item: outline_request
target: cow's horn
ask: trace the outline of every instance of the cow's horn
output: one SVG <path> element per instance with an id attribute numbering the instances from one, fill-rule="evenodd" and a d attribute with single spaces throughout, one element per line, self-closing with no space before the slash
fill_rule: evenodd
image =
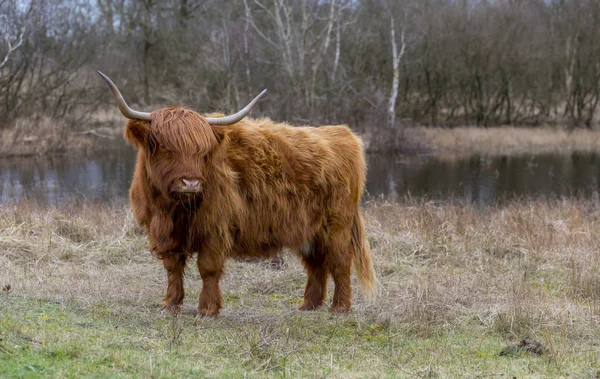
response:
<path id="1" fill-rule="evenodd" d="M 150 113 L 137 111 L 132 109 L 128 106 L 120 92 L 116 86 L 109 77 L 102 73 L 103 72 L 98 71 L 98 73 L 107 83 L 111 89 L 117 101 L 118 108 L 124 116 L 130 119 L 137 119 L 142 120 L 151 121 L 151 117 Z"/>
<path id="2" fill-rule="evenodd" d="M 255 105 L 260 99 L 268 90 L 265 89 L 256 97 L 244 108 L 238 112 L 232 115 L 224 117 L 214 118 L 206 118 L 207 122 L 212 125 L 230 125 L 235 123 L 239 121 L 245 117 L 252 109 Z"/>

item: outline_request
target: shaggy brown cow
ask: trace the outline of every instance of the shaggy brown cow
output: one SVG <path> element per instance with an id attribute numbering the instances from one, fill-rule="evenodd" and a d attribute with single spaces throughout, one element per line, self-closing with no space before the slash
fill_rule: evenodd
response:
<path id="1" fill-rule="evenodd" d="M 303 261 L 308 278 L 300 310 L 312 310 L 325 302 L 328 275 L 332 276 L 335 284 L 331 312 L 344 312 L 350 309 L 352 291 L 350 273 L 354 263 L 361 288 L 368 295 L 375 295 L 376 283 L 360 208 L 365 179 L 365 164 L 361 142 L 346 126 L 294 127 L 265 119 L 242 120 L 263 93 L 239 113 L 226 117 L 204 117 L 189 109 L 179 106 L 160 109 L 150 113 L 135 111 L 128 107 L 114 84 L 104 75 L 100 73 L 116 95 L 121 112 L 130 119 L 124 130 L 125 139 L 138 149 L 136 167 L 130 194 L 134 215 L 149 235 L 151 251 L 161 259 L 167 272 L 168 286 L 162 306 L 174 310 L 178 309 L 184 298 L 183 276 L 187 260 L 197 252 L 197 264 L 203 283 L 198 308 L 199 315 L 217 315 L 223 303 L 219 283 L 227 257 L 270 257 L 286 247 L 296 251 Z"/>

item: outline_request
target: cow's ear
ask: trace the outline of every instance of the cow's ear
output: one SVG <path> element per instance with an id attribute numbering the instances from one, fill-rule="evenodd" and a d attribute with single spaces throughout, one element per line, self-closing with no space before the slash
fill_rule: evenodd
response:
<path id="1" fill-rule="evenodd" d="M 139 148 L 148 147 L 151 134 L 150 131 L 150 122 L 142 120 L 129 120 L 124 130 L 124 137 L 127 142 Z"/>

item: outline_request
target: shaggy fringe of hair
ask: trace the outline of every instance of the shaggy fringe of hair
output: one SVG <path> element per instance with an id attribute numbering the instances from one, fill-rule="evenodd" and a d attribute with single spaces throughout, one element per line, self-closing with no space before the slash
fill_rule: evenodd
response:
<path id="1" fill-rule="evenodd" d="M 151 113 L 151 131 L 158 142 L 176 151 L 197 153 L 204 155 L 211 151 L 218 142 L 212 129 L 205 119 L 192 110 L 184 107 L 171 107 L 157 110 Z M 195 127 L 188 127 L 193 124 Z"/>

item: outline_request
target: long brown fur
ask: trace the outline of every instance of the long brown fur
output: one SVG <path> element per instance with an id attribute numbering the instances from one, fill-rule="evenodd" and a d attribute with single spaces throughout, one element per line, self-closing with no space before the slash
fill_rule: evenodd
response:
<path id="1" fill-rule="evenodd" d="M 168 289 L 161 306 L 177 310 L 183 300 L 183 273 L 187 261 L 197 252 L 197 264 L 203 283 L 198 309 L 200 315 L 217 315 L 222 304 L 219 282 L 227 257 L 271 257 L 286 246 L 297 252 L 306 268 L 308 279 L 301 309 L 310 310 L 322 305 L 325 299 L 327 280 L 331 274 L 335 284 L 331 310 L 335 312 L 349 311 L 351 304 L 350 268 L 354 263 L 361 288 L 367 295 L 376 296 L 376 283 L 360 207 L 365 181 L 365 162 L 361 141 L 345 126 L 295 127 L 265 119 L 246 119 L 230 126 L 211 126 L 197 113 L 181 106 L 157 110 L 151 114 L 152 121 L 129 120 L 124 133 L 126 140 L 138 148 L 137 162 L 130 195 L 135 218 L 148 232 L 151 251 L 162 260 L 167 273 Z M 183 178 L 199 179 L 201 190 L 194 195 L 183 195 L 172 191 Z"/>

